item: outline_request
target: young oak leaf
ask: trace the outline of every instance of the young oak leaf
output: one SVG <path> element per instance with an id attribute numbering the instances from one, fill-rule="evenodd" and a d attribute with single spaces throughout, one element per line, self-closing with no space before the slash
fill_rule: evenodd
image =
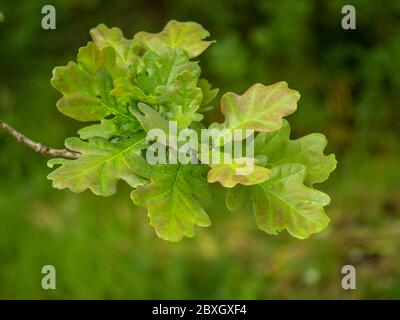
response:
<path id="1" fill-rule="evenodd" d="M 102 49 L 107 47 L 111 47 L 115 50 L 117 57 L 116 61 L 118 65 L 129 71 L 129 72 L 133 77 L 136 73 L 138 66 L 140 69 L 140 59 L 137 54 L 140 50 L 140 45 L 137 41 L 130 39 L 126 39 L 120 29 L 115 27 L 109 28 L 104 24 L 99 24 L 97 27 L 90 30 L 90 34 L 94 42 L 98 48 Z"/>
<path id="2" fill-rule="evenodd" d="M 168 136 L 169 130 L 168 121 L 163 117 L 154 109 L 144 103 L 138 102 L 138 108 L 140 112 L 132 108 L 129 109 L 130 111 L 136 118 L 140 123 L 143 129 L 148 132 L 152 129 L 159 129 L 163 131 L 167 137 Z"/>
<path id="3" fill-rule="evenodd" d="M 244 185 L 239 184 L 234 187 L 235 188 L 228 189 L 226 196 L 226 202 L 227 208 L 231 211 L 235 211 L 240 210 L 246 206 L 252 199 L 253 193 L 253 188 L 244 186 Z"/>
<path id="4" fill-rule="evenodd" d="M 157 33 L 140 32 L 135 35 L 134 39 L 141 42 L 148 50 L 160 53 L 165 48 L 180 48 L 186 51 L 190 58 L 196 57 L 208 48 L 209 45 L 216 41 L 204 41 L 203 39 L 209 37 L 210 33 L 199 24 L 194 22 L 179 22 L 175 20 L 171 20 L 164 28 L 161 32 Z"/>
<path id="5" fill-rule="evenodd" d="M 334 154 L 326 155 L 323 152 L 327 144 L 327 141 L 324 135 L 316 133 L 310 134 L 295 140 L 290 140 L 290 124 L 284 119 L 283 124 L 281 129 L 270 133 L 259 133 L 255 139 L 255 149 L 256 157 L 261 155 L 266 157 L 267 161 L 267 166 L 273 166 L 291 163 L 297 163 L 305 166 L 307 174 L 304 183 L 308 186 L 325 181 L 336 167 L 337 162 L 335 158 Z M 251 188 L 247 188 L 242 186 L 238 186 L 227 191 L 226 200 L 227 207 L 231 210 L 238 210 L 244 207 L 251 198 Z"/>
<path id="6" fill-rule="evenodd" d="M 110 96 L 110 92 L 113 87 L 113 82 L 112 77 L 121 75 L 119 68 L 112 61 L 115 57 L 114 51 L 111 47 L 100 50 L 90 42 L 87 46 L 80 49 L 77 59 L 79 63 L 69 62 L 67 66 L 59 67 L 54 68 L 51 83 L 54 88 L 64 95 L 58 102 L 57 107 L 59 111 L 74 119 L 81 121 L 94 121 L 101 120 L 112 114 L 119 115 L 129 121 L 136 121 L 131 117 L 129 117 L 123 107 L 119 106 L 114 96 Z M 90 60 L 95 57 L 94 61 Z"/>
<path id="7" fill-rule="evenodd" d="M 200 203 L 200 199 L 206 199 L 210 197 L 210 191 L 206 180 L 202 175 L 206 168 L 201 165 L 185 165 L 179 164 L 157 165 L 150 165 L 140 156 L 136 154 L 130 154 L 126 156 L 126 161 L 135 173 L 150 180 L 150 182 L 142 186 L 138 186 L 136 190 L 132 191 L 131 197 L 135 204 L 146 208 L 150 219 L 150 223 L 155 229 L 157 235 L 163 239 L 172 242 L 179 242 L 184 236 L 192 238 L 195 234 L 194 226 L 208 227 L 212 224 L 206 212 Z"/>
<path id="8" fill-rule="evenodd" d="M 210 164 L 211 169 L 208 173 L 207 178 L 208 182 L 212 183 L 216 182 L 220 182 L 224 187 L 228 188 L 232 188 L 238 184 L 247 185 L 252 185 L 261 183 L 265 181 L 269 178 L 270 174 L 270 170 L 268 169 L 254 164 L 254 159 L 248 158 L 244 158 L 232 159 L 231 163 Z"/>
<path id="9" fill-rule="evenodd" d="M 74 62 L 70 62 L 66 67 L 56 67 L 53 71 L 53 77 L 51 81 L 53 87 L 65 95 L 57 102 L 57 107 L 59 111 L 72 118 L 79 121 L 92 121 L 101 120 L 112 113 L 112 107 L 104 104 L 98 94 L 98 89 L 95 83 L 95 78 L 87 73 Z"/>
<path id="10" fill-rule="evenodd" d="M 304 165 L 300 164 L 285 164 L 272 167 L 271 177 L 265 182 L 253 187 L 254 192 L 253 203 L 254 212 L 257 224 L 260 229 L 270 234 L 276 234 L 285 229 L 293 236 L 300 239 L 308 238 L 311 234 L 319 232 L 326 228 L 330 220 L 324 212 L 323 207 L 329 204 L 330 200 L 329 196 L 324 193 L 305 186 L 303 183 L 307 173 Z"/>
<path id="11" fill-rule="evenodd" d="M 84 127 L 78 130 L 79 137 L 84 140 L 96 137 L 102 137 L 106 139 L 109 139 L 116 136 L 123 136 L 135 133 L 141 129 L 140 125 L 138 121 L 128 120 L 120 115 L 118 115 L 111 119 L 102 119 L 100 123 L 95 124 Z"/>
<path id="12" fill-rule="evenodd" d="M 177 121 L 179 128 L 187 128 L 194 119 L 196 119 L 196 111 L 200 106 L 202 99 L 202 90 L 196 86 L 200 75 L 200 69 L 197 63 L 189 61 L 187 54 L 181 49 L 174 49 L 166 48 L 158 55 L 153 52 L 147 53 L 144 57 L 145 67 L 143 73 L 139 74 L 136 80 L 136 84 L 143 92 L 147 98 L 142 101 L 151 105 L 158 104 L 162 106 L 163 114 L 167 120 Z M 150 97 L 157 99 L 157 102 L 152 101 L 143 101 Z"/>
<path id="13" fill-rule="evenodd" d="M 267 133 L 259 133 L 255 139 L 255 153 L 266 155 L 269 167 L 287 163 L 298 163 L 302 164 L 306 167 L 307 175 L 305 180 L 305 184 L 311 186 L 315 183 L 319 183 L 325 181 L 336 167 L 337 162 L 333 153 L 325 156 L 323 152 L 327 144 L 327 140 L 324 135 L 317 133 L 313 133 L 295 140 L 290 140 L 290 126 L 288 122 L 284 120 L 282 128 L 278 131 Z"/>
<path id="14" fill-rule="evenodd" d="M 93 138 L 86 142 L 75 137 L 66 139 L 65 145 L 69 149 L 81 153 L 80 157 L 75 160 L 57 158 L 49 160 L 48 164 L 51 168 L 55 165 L 62 165 L 48 175 L 48 179 L 53 180 L 53 187 L 59 189 L 63 189 L 67 188 L 74 192 L 82 192 L 88 188 L 95 194 L 101 196 L 108 196 L 113 195 L 116 191 L 117 183 L 121 179 L 128 183 L 130 186 L 135 187 L 142 184 L 144 180 L 132 172 L 125 161 L 124 156 L 138 153 L 142 149 L 146 147 L 144 134 L 137 134 L 129 139 L 123 140 L 116 143 L 112 143 L 105 139 L 99 137 Z"/>
<path id="15" fill-rule="evenodd" d="M 186 70 L 176 76 L 175 80 L 168 86 L 159 86 L 156 91 L 159 96 L 165 101 L 163 105 L 168 109 L 168 120 L 177 121 L 178 129 L 183 129 L 188 127 L 193 120 L 195 113 L 199 108 L 203 97 L 202 94 L 202 90 L 196 86 L 198 77 L 188 70 Z"/>
<path id="16" fill-rule="evenodd" d="M 199 111 L 202 112 L 208 111 L 212 109 L 213 107 L 208 106 L 211 101 L 216 97 L 220 89 L 216 88 L 212 88 L 211 84 L 205 79 L 199 79 L 197 86 L 202 90 L 203 94 L 203 98 L 200 107 Z"/>
<path id="17" fill-rule="evenodd" d="M 80 66 L 88 73 L 94 77 L 101 69 L 107 70 L 113 79 L 123 76 L 125 72 L 122 68 L 118 67 L 116 63 L 116 54 L 114 49 L 110 47 L 106 47 L 100 50 L 93 42 L 89 42 L 85 47 L 80 47 L 77 57 L 77 61 Z"/>
<path id="18" fill-rule="evenodd" d="M 170 124 L 172 123 L 167 120 L 159 113 L 153 108 L 143 103 L 139 102 L 138 105 L 138 110 L 131 108 L 129 110 L 136 118 L 140 123 L 141 127 L 147 132 L 147 135 L 150 140 L 157 139 L 158 143 L 164 144 L 171 147 L 170 134 Z M 180 130 L 175 133 L 171 131 L 172 139 L 175 135 L 179 135 Z M 159 136 L 165 137 L 165 139 L 158 140 Z M 172 143 L 175 144 L 173 140 Z M 200 133 L 196 131 L 198 134 Z M 178 143 L 178 141 L 175 142 Z"/>
<path id="19" fill-rule="evenodd" d="M 146 95 L 140 88 L 134 85 L 125 77 L 121 77 L 114 80 L 114 89 L 111 90 L 110 95 L 115 96 L 118 102 L 125 104 L 131 102 L 131 100 L 140 101 L 152 105 L 159 103 L 159 98 L 155 96 Z"/>
<path id="20" fill-rule="evenodd" d="M 265 86 L 261 84 L 256 84 L 252 86 L 242 95 L 238 95 L 230 92 L 223 95 L 221 101 L 221 110 L 225 117 L 225 122 L 221 124 L 215 123 L 210 126 L 210 128 L 225 129 L 233 130 L 236 129 L 250 129 L 262 132 L 270 132 L 278 130 L 282 125 L 282 118 L 295 112 L 297 108 L 297 102 L 301 95 L 296 91 L 288 88 L 287 82 L 279 82 L 269 86 Z"/>
<path id="21" fill-rule="evenodd" d="M 137 86 L 149 95 L 153 95 L 156 93 L 156 89 L 160 86 L 168 86 L 172 84 L 178 75 L 185 71 L 190 73 L 197 78 L 199 77 L 201 72 L 200 68 L 196 62 L 189 61 L 188 55 L 181 49 L 174 49 L 166 48 L 161 50 L 159 54 L 152 52 L 148 52 L 143 56 L 144 66 L 143 71 L 137 76 L 135 81 Z"/>

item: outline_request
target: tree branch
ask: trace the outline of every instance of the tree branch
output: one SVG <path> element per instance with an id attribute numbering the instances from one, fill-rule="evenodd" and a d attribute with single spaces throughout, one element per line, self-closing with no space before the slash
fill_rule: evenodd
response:
<path id="1" fill-rule="evenodd" d="M 6 132 L 12 136 L 18 141 L 26 145 L 30 148 L 39 153 L 45 156 L 58 157 L 62 157 L 71 159 L 75 159 L 79 158 L 80 154 L 66 149 L 54 149 L 40 143 L 32 140 L 13 128 L 9 125 L 0 119 L 0 127 L 6 131 Z"/>

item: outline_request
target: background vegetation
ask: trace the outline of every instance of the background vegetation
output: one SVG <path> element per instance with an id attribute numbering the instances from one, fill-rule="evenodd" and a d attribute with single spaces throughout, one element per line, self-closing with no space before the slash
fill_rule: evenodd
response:
<path id="1" fill-rule="evenodd" d="M 52 0 L 57 10 L 57 30 L 41 30 L 41 9 L 48 1 L 20 1 L 2 0 L 0 6 L 5 19 L 0 24 L 0 117 L 33 138 L 55 147 L 61 147 L 65 137 L 73 135 L 79 125 L 58 112 L 55 105 L 59 95 L 49 84 L 52 68 L 74 59 L 79 48 L 88 42 L 90 28 L 101 22 L 121 28 L 128 37 L 141 30 L 156 32 L 170 19 L 200 22 L 217 41 L 203 56 L 201 64 L 204 76 L 223 91 L 242 92 L 255 82 L 269 84 L 283 79 L 302 94 L 298 112 L 290 117 L 294 137 L 313 132 L 324 132 L 329 140 L 328 151 L 336 153 L 339 164 L 329 181 L 319 188 L 331 195 L 332 203 L 327 210 L 332 222 L 327 230 L 304 241 L 297 240 L 284 233 L 278 236 L 270 236 L 257 229 L 250 209 L 229 214 L 223 206 L 223 192 L 216 188 L 214 205 L 208 209 L 213 225 L 210 229 L 197 228 L 197 236 L 172 245 L 156 237 L 144 211 L 135 207 L 129 199 L 129 188 L 121 183 L 117 195 L 110 198 L 99 198 L 87 192 L 80 194 L 53 190 L 46 176 L 49 171 L 44 158 L 0 132 L 0 298 L 139 298 L 143 299 L 218 298 L 236 299 L 307 298 L 400 298 L 400 180 L 398 140 L 400 131 L 400 1 L 379 2 L 352 0 L 357 12 L 357 30 L 344 31 L 341 27 L 341 9 L 348 1 L 271 1 L 263 0 L 208 1 L 189 0 L 159 1 Z M 357 291 L 344 291 L 341 287 L 341 266 L 352 263 L 357 269 Z M 57 291 L 41 290 L 41 267 L 50 263 L 57 268 Z M 221 115 L 214 111 L 208 118 L 218 119 Z"/>

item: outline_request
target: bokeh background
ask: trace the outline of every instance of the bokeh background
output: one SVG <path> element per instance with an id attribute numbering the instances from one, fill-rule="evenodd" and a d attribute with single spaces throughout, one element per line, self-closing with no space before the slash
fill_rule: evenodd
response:
<path id="1" fill-rule="evenodd" d="M 214 225 L 209 228 L 197 228 L 197 236 L 173 245 L 157 238 L 143 210 L 135 207 L 129 197 L 129 188 L 121 182 L 118 194 L 109 198 L 97 197 L 88 192 L 82 194 L 53 190 L 46 176 L 49 172 L 44 158 L 0 131 L 0 298 L 71 299 L 87 298 L 158 299 L 269 299 L 306 298 L 371 299 L 400 298 L 400 148 L 400 1 L 383 2 L 352 0 L 357 12 L 357 30 L 343 30 L 341 8 L 350 1 L 259 0 L 245 1 L 185 0 L 163 1 L 82 0 L 58 1 L 27 0 L 23 1 L 1 0 L 0 10 L 5 16 L 0 25 L 0 117 L 32 138 L 55 147 L 62 147 L 64 138 L 74 135 L 80 124 L 60 114 L 54 105 L 60 96 L 49 84 L 52 68 L 74 59 L 78 49 L 89 41 L 89 29 L 100 23 L 120 27 L 127 38 L 142 30 L 158 33 L 169 19 L 200 22 L 217 41 L 201 58 L 202 74 L 223 92 L 230 91 L 241 93 L 255 82 L 270 84 L 284 79 L 302 94 L 297 113 L 290 117 L 294 138 L 313 132 L 323 132 L 329 139 L 328 152 L 336 152 L 339 165 L 329 180 L 317 187 L 331 195 L 332 203 L 326 210 L 332 221 L 326 231 L 302 241 L 290 237 L 285 231 L 277 237 L 258 230 L 250 209 L 232 213 L 224 209 L 224 191 L 215 186 L 215 202 L 208 210 Z M 341 288 L 341 267 L 350 263 L 357 268 L 357 290 L 347 292 Z M 55 265 L 57 272 L 57 290 L 47 292 L 41 288 L 41 267 L 46 264 Z M 57 9 L 57 30 L 41 30 L 41 6 L 52 3 Z M 209 119 L 220 119 L 218 112 L 209 114 Z"/>

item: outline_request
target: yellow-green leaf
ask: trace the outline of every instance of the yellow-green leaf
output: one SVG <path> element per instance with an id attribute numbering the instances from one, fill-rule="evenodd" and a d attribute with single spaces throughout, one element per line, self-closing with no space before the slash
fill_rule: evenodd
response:
<path id="1" fill-rule="evenodd" d="M 226 196 L 226 204 L 228 209 L 232 211 L 236 211 L 241 209 L 245 207 L 247 203 L 251 201 L 253 193 L 253 189 L 240 184 L 239 184 L 234 187 L 235 188 L 228 189 Z"/>
<path id="2" fill-rule="evenodd" d="M 165 101 L 163 105 L 168 111 L 169 116 L 167 120 L 177 121 L 178 129 L 183 129 L 188 127 L 193 120 L 196 112 L 199 108 L 202 100 L 202 90 L 196 86 L 197 80 L 197 76 L 188 70 L 186 70 L 176 76 L 175 80 L 167 86 L 161 86 L 156 89 L 161 99 Z"/>
<path id="3" fill-rule="evenodd" d="M 120 115 L 130 121 L 136 121 L 132 117 L 128 116 L 127 111 L 122 106 L 118 106 L 116 99 L 109 94 L 113 87 L 113 82 L 110 74 L 105 68 L 99 68 L 97 73 L 94 75 L 89 74 L 83 67 L 71 61 L 67 66 L 54 68 L 51 82 L 52 86 L 64 95 L 57 104 L 58 109 L 63 113 L 70 117 L 80 121 L 91 121 L 100 120 L 107 116 L 112 114 L 116 115 Z"/>
<path id="4" fill-rule="evenodd" d="M 140 88 L 134 85 L 125 77 L 121 77 L 114 80 L 114 89 L 110 90 L 110 95 L 115 96 L 118 102 L 123 103 L 127 103 L 132 100 L 139 101 L 152 105 L 157 104 L 159 101 L 158 97 L 145 94 Z"/>
<path id="5" fill-rule="evenodd" d="M 232 159 L 231 163 L 227 163 L 223 161 L 219 164 L 210 164 L 211 169 L 208 173 L 207 178 L 208 182 L 212 183 L 216 182 L 220 182 L 224 187 L 228 188 L 232 188 L 238 184 L 247 185 L 252 185 L 261 183 L 265 181 L 269 178 L 270 174 L 270 170 L 268 169 L 254 164 L 254 159 L 246 158 L 240 158 L 238 159 Z"/>
<path id="6" fill-rule="evenodd" d="M 197 63 L 190 61 L 187 54 L 181 49 L 177 49 L 165 48 L 158 53 L 148 52 L 143 56 L 144 66 L 143 71 L 139 73 L 135 80 L 135 84 L 142 89 L 145 93 L 154 95 L 156 93 L 156 89 L 160 86 L 168 86 L 175 81 L 178 75 L 185 71 L 198 78 L 201 71 Z"/>
<path id="7" fill-rule="evenodd" d="M 209 32 L 203 28 L 200 24 L 193 22 L 179 22 L 175 20 L 171 20 L 164 28 L 161 32 L 157 33 L 140 32 L 135 35 L 134 39 L 141 42 L 149 50 L 159 53 L 166 47 L 173 48 L 180 48 L 186 51 L 191 59 L 196 57 L 206 50 L 210 44 L 215 41 L 204 41 L 203 39 L 209 37 Z"/>
<path id="8" fill-rule="evenodd" d="M 308 238 L 311 234 L 319 232 L 326 228 L 330 220 L 325 213 L 323 207 L 329 204 L 330 200 L 329 196 L 324 193 L 305 186 L 303 182 L 306 176 L 306 169 L 304 165 L 298 164 L 284 164 L 272 168 L 271 177 L 265 182 L 253 187 L 255 193 L 253 203 L 254 213 L 258 227 L 264 231 L 271 234 L 276 234 L 286 229 L 291 235 L 297 238 L 302 239 Z"/>
<path id="9" fill-rule="evenodd" d="M 126 68 L 133 66 L 137 66 L 140 62 L 138 57 L 136 53 L 139 49 L 139 44 L 135 41 L 131 39 L 126 39 L 120 29 L 115 27 L 109 28 L 104 24 L 99 24 L 97 27 L 90 30 L 90 34 L 94 42 L 98 48 L 102 49 L 108 47 L 110 47 L 114 49 L 116 53 L 117 59 L 116 61 L 119 66 Z"/>
<path id="10" fill-rule="evenodd" d="M 286 82 L 281 82 L 268 86 L 260 84 L 256 84 L 250 87 L 243 95 L 238 95 L 230 92 L 223 95 L 221 101 L 221 110 L 225 117 L 225 122 L 222 124 L 214 124 L 209 128 L 226 129 L 232 130 L 237 129 L 251 129 L 255 131 L 266 132 L 271 132 L 280 129 L 283 117 L 291 114 L 296 111 L 297 105 L 300 95 L 296 90 L 289 89 Z"/>
<path id="11" fill-rule="evenodd" d="M 203 93 L 203 97 L 202 102 L 200 107 L 200 111 L 203 112 L 207 111 L 213 108 L 213 107 L 208 106 L 211 101 L 216 97 L 220 89 L 216 88 L 212 88 L 211 84 L 205 79 L 199 79 L 197 86 L 201 89 Z"/>
<path id="12" fill-rule="evenodd" d="M 134 203 L 147 209 L 150 220 L 150 224 L 154 227 L 157 234 L 162 239 L 173 242 L 180 241 L 184 236 L 192 238 L 195 234 L 195 225 L 203 227 L 210 226 L 211 222 L 206 212 L 199 201 L 210 197 L 207 181 L 202 175 L 206 168 L 201 165 L 184 165 L 180 164 L 156 165 L 151 165 L 138 155 L 131 154 L 126 156 L 126 160 L 132 170 L 137 174 L 150 180 L 149 183 L 139 187 L 131 193 L 131 197 Z"/>
<path id="13" fill-rule="evenodd" d="M 337 162 L 333 154 L 327 155 L 323 152 L 327 144 L 327 140 L 324 135 L 317 133 L 313 133 L 295 140 L 290 140 L 290 125 L 285 119 L 282 128 L 277 131 L 269 133 L 259 133 L 255 139 L 255 154 L 264 154 L 267 158 L 267 165 L 271 167 L 274 166 L 287 163 L 299 163 L 306 166 L 307 175 L 305 181 L 306 184 L 311 186 L 315 183 L 319 183 L 325 181 L 336 167 Z"/>
<path id="14" fill-rule="evenodd" d="M 117 78 L 124 75 L 124 70 L 116 65 L 116 54 L 114 49 L 110 47 L 106 47 L 100 50 L 93 42 L 89 42 L 85 47 L 80 47 L 77 57 L 77 61 L 80 66 L 88 73 L 94 77 L 101 69 L 107 70 L 113 78 Z"/>
<path id="15" fill-rule="evenodd" d="M 73 151 L 81 153 L 80 157 L 75 160 L 57 158 L 49 160 L 48 165 L 52 167 L 59 164 L 62 165 L 48 175 L 48 179 L 53 180 L 53 187 L 59 189 L 63 189 L 67 188 L 74 192 L 82 192 L 89 188 L 94 194 L 102 196 L 109 196 L 115 193 L 118 181 L 122 179 L 132 187 L 136 187 L 142 184 L 144 180 L 135 174 L 128 166 L 125 160 L 124 156 L 138 153 L 142 149 L 146 146 L 144 134 L 138 134 L 134 136 L 116 143 L 112 143 L 103 138 L 93 138 L 86 142 L 74 137 L 66 140 L 66 147 Z"/>

